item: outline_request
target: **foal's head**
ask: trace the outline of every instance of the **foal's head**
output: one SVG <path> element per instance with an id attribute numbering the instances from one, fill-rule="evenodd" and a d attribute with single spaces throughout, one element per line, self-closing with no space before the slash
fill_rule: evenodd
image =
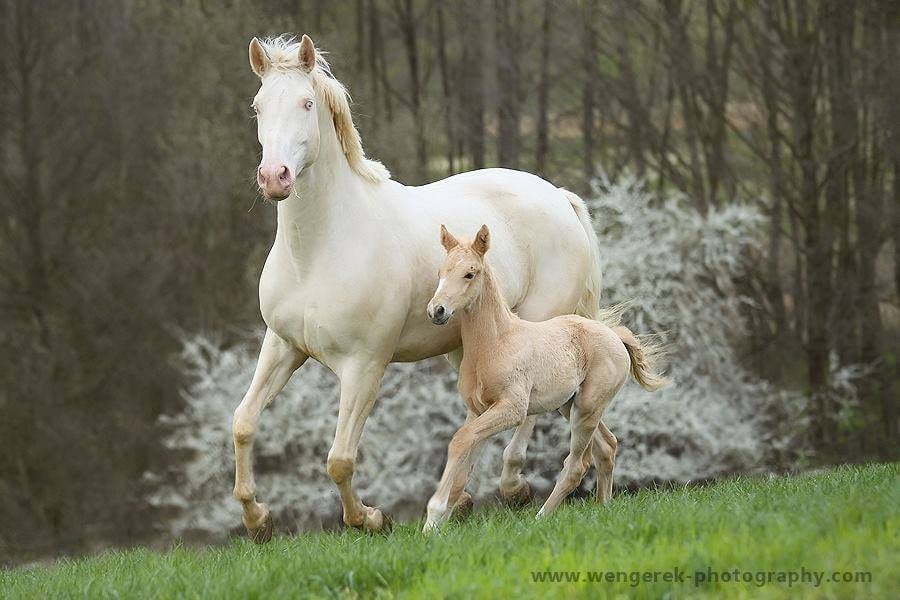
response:
<path id="1" fill-rule="evenodd" d="M 485 266 L 484 257 L 490 246 L 490 234 L 486 224 L 482 226 L 471 243 L 460 243 L 445 227 L 441 224 L 441 242 L 448 254 L 439 270 L 439 283 L 433 297 L 427 307 L 427 314 L 434 324 L 443 325 L 459 310 L 466 310 L 481 293 L 483 287 Z"/>

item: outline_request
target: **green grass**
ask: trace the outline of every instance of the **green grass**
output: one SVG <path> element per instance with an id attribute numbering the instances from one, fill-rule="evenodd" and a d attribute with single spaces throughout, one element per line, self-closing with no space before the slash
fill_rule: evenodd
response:
<path id="1" fill-rule="evenodd" d="M 276 538 L 264 547 L 238 539 L 223 547 L 197 550 L 178 547 L 164 553 L 145 550 L 119 551 L 81 560 L 62 560 L 52 565 L 0 572 L 0 597 L 185 598 L 351 597 L 482 598 L 531 597 L 699 597 L 894 597 L 900 587 L 898 533 L 900 498 L 900 464 L 840 468 L 813 475 L 767 479 L 733 479 L 707 486 L 622 495 L 605 508 L 588 501 L 571 502 L 543 521 L 534 522 L 532 509 L 515 512 L 486 509 L 462 523 L 451 523 L 437 538 L 425 539 L 419 532 L 420 523 L 398 525 L 389 536 L 371 536 L 354 531 Z M 690 577 L 709 568 L 715 571 L 783 571 L 870 572 L 869 583 L 769 584 L 721 582 L 696 586 Z M 687 575 L 685 582 L 640 583 L 587 583 L 588 571 L 670 571 L 677 567 Z M 581 582 L 534 582 L 533 571 L 579 571 Z"/>

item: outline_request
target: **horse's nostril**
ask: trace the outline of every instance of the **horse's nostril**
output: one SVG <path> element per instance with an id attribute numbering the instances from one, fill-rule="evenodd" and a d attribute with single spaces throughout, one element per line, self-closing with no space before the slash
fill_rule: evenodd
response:
<path id="1" fill-rule="evenodd" d="M 278 178 L 282 181 L 288 181 L 290 178 L 289 171 L 288 167 L 283 165 L 278 172 Z"/>
<path id="2" fill-rule="evenodd" d="M 440 318 L 444 316 L 445 312 L 445 310 L 443 306 L 439 306 L 434 310 L 435 317 Z"/>

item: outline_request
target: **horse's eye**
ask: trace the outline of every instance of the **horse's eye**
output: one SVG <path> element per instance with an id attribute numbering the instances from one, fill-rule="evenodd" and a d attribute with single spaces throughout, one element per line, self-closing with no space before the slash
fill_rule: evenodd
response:
<path id="1" fill-rule="evenodd" d="M 307 111 L 312 110 L 313 106 L 313 101 L 311 100 L 306 100 L 304 106 Z"/>
<path id="2" fill-rule="evenodd" d="M 470 280 L 474 278 L 475 274 L 473 272 L 469 272 L 464 275 L 465 280 L 466 279 L 468 279 Z"/>

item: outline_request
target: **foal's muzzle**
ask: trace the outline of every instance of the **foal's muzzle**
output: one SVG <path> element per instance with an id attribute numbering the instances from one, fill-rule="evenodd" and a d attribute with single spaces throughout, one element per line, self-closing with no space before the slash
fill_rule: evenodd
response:
<path id="1" fill-rule="evenodd" d="M 447 311 L 443 305 L 439 305 L 435 307 L 428 306 L 427 313 L 433 323 L 437 325 L 442 325 L 447 323 L 452 315 L 451 311 Z"/>

